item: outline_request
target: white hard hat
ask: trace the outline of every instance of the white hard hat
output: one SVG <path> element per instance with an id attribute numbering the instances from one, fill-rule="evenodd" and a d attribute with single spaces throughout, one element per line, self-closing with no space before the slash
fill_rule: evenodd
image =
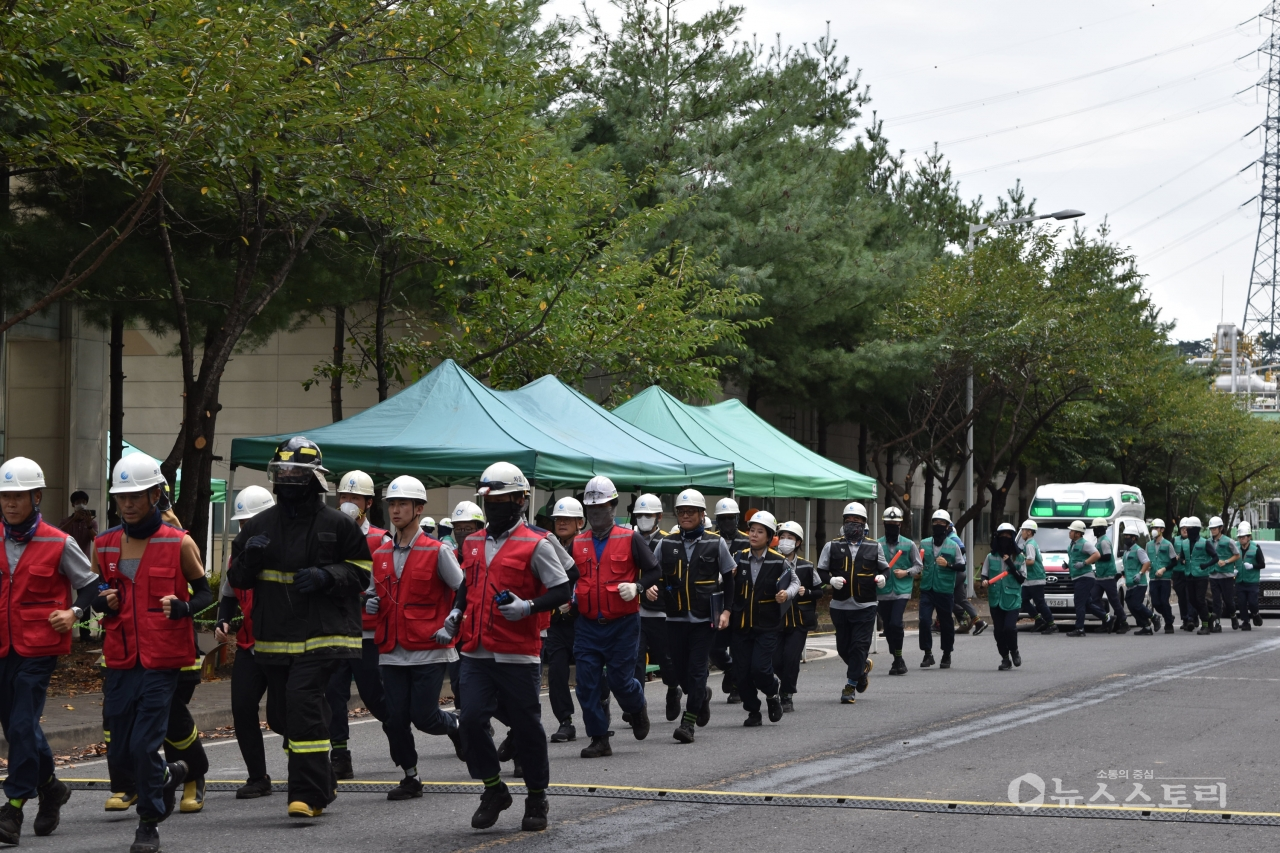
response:
<path id="1" fill-rule="evenodd" d="M 254 485 L 245 488 L 238 493 L 234 507 L 236 513 L 232 515 L 231 520 L 242 520 L 250 518 L 269 507 L 275 504 L 274 496 L 266 488 Z"/>
<path id="2" fill-rule="evenodd" d="M 1183 526 L 1190 528 L 1201 528 L 1202 526 L 1200 519 L 1194 516 L 1189 516 L 1183 519 Z"/>
<path id="3" fill-rule="evenodd" d="M 618 498 L 618 492 L 614 484 L 609 478 L 602 476 L 597 476 L 588 481 L 584 489 L 583 500 L 584 505 L 591 506 L 608 504 Z"/>
<path id="4" fill-rule="evenodd" d="M 996 533 L 998 534 L 1002 532 L 1008 532 L 1012 533 L 1016 532 L 1012 524 L 1005 522 L 1007 523 L 1001 523 L 997 528 Z"/>
<path id="5" fill-rule="evenodd" d="M 425 487 L 421 481 L 414 477 L 407 475 L 402 475 L 392 480 L 385 489 L 384 498 L 388 500 L 399 499 L 419 500 L 426 504 L 428 499 Z"/>
<path id="6" fill-rule="evenodd" d="M 1101 527 L 1108 527 L 1111 523 L 1105 518 L 1098 517 L 1093 519 L 1090 526 L 1095 529 Z"/>
<path id="7" fill-rule="evenodd" d="M 661 515 L 663 511 L 661 501 L 657 495 L 646 493 L 638 497 L 633 508 L 633 514 L 650 514 Z"/>
<path id="8" fill-rule="evenodd" d="M 424 515 L 420 520 L 420 528 L 425 529 L 430 528 L 434 529 L 436 526 L 436 522 L 434 518 L 429 516 Z"/>
<path id="9" fill-rule="evenodd" d="M 1159 518 L 1155 518 L 1150 522 L 1149 527 L 1153 529 L 1158 528 L 1163 529 L 1165 528 L 1165 524 L 1163 520 Z"/>
<path id="10" fill-rule="evenodd" d="M 567 497 L 559 499 L 549 517 L 556 518 L 560 517 L 569 518 L 576 518 L 580 519 L 584 518 L 584 512 L 582 504 L 573 497 Z"/>
<path id="11" fill-rule="evenodd" d="M 372 497 L 376 494 L 373 479 L 363 471 L 353 470 L 342 476 L 336 489 L 337 493 L 347 493 Z"/>
<path id="12" fill-rule="evenodd" d="M 738 504 L 735 499 L 727 497 L 721 499 L 716 503 L 715 510 L 715 515 L 740 514 L 740 509 Z"/>
<path id="13" fill-rule="evenodd" d="M 901 508 L 894 506 L 889 506 L 884 511 L 882 515 L 883 522 L 901 522 L 905 518 Z"/>
<path id="14" fill-rule="evenodd" d="M 787 521 L 782 523 L 778 526 L 777 533 L 788 533 L 793 535 L 803 541 L 804 539 L 804 531 L 801 525 L 794 521 Z M 755 522 L 755 517 L 751 520 Z"/>
<path id="15" fill-rule="evenodd" d="M 455 523 L 460 522 L 470 522 L 474 521 L 483 524 L 487 522 L 483 511 L 480 506 L 473 502 L 464 500 L 459 502 L 451 515 L 451 521 Z"/>
<path id="16" fill-rule="evenodd" d="M 682 507 L 693 507 L 705 510 L 706 506 L 705 498 L 702 493 L 694 489 L 686 489 L 679 493 L 675 502 L 675 508 L 678 509 Z"/>
<path id="17" fill-rule="evenodd" d="M 1117 522 L 1118 531 L 1121 536 L 1129 535 L 1138 536 L 1140 531 L 1139 525 L 1136 519 L 1135 520 L 1123 521 Z"/>
<path id="18" fill-rule="evenodd" d="M 951 517 L 948 511 L 944 509 L 937 509 L 932 516 L 932 520 L 936 521 L 939 520 L 944 521 L 950 524 L 952 521 Z"/>
<path id="19" fill-rule="evenodd" d="M 859 502 L 851 502 L 845 506 L 842 513 L 842 517 L 851 515 L 860 517 L 865 520 L 868 516 L 865 506 Z"/>
<path id="20" fill-rule="evenodd" d="M 1209 519 L 1208 527 L 1212 528 L 1217 527 L 1223 527 L 1224 523 L 1220 516 L 1214 516 Z"/>
<path id="21" fill-rule="evenodd" d="M 1033 520 L 1028 519 L 1023 522 L 1020 528 L 1022 530 L 1038 531 L 1038 524 Z"/>
<path id="22" fill-rule="evenodd" d="M 1087 529 L 1083 521 L 1075 520 L 1070 523 L 1068 529 L 1075 532 L 1084 533 Z"/>
<path id="23" fill-rule="evenodd" d="M 166 480 L 161 472 L 160 465 L 156 460 L 144 453 L 139 452 L 122 457 L 113 469 L 110 494 L 139 492 L 165 484 Z"/>
<path id="24" fill-rule="evenodd" d="M 497 462 L 487 467 L 481 477 L 477 491 L 481 496 L 498 495 L 518 492 L 527 494 L 530 490 L 528 481 L 518 467 L 508 462 Z"/>
<path id="25" fill-rule="evenodd" d="M 777 531 L 778 524 L 774 515 L 768 511 L 758 510 L 752 516 L 747 525 L 758 524 L 766 528 L 771 534 Z"/>
<path id="26" fill-rule="evenodd" d="M 1246 521 L 1241 521 L 1238 526 L 1237 531 L 1237 536 L 1252 536 L 1252 529 L 1250 523 Z"/>
<path id="27" fill-rule="evenodd" d="M 15 457 L 6 461 L 0 468 L 0 492 L 14 492 L 45 488 L 46 484 L 43 472 L 39 465 L 29 458 L 23 457 Z"/>

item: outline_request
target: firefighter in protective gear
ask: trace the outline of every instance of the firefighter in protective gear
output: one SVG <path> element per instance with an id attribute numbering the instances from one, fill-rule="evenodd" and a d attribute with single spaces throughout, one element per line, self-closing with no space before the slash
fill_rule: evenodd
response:
<path id="1" fill-rule="evenodd" d="M 749 547 L 735 554 L 736 567 L 729 596 L 731 649 L 734 662 L 733 680 L 741 695 L 744 708 L 747 712 L 744 727 L 762 726 L 760 693 L 764 694 L 770 722 L 779 722 L 783 715 L 780 693 L 780 681 L 774 671 L 773 662 L 786 613 L 790 610 L 800 582 L 781 553 L 769 547 L 777 531 L 777 521 L 771 513 L 762 510 L 754 513 L 748 524 Z"/>
<path id="2" fill-rule="evenodd" d="M 139 823 L 130 853 L 155 853 L 160 849 L 157 825 L 173 811 L 177 789 L 188 775 L 185 761 L 167 763 L 160 755 L 182 669 L 196 661 L 195 635 L 191 617 L 212 603 L 212 594 L 202 566 L 198 546 L 186 533 L 163 522 L 159 506 L 166 481 L 157 462 L 143 453 L 123 457 L 112 471 L 111 489 L 122 523 L 95 538 L 95 559 L 105 588 L 93 606 L 103 614 L 104 658 L 108 670 L 104 687 L 104 713 L 108 735 L 108 764 L 112 780 L 130 780 L 136 789 Z"/>
<path id="3" fill-rule="evenodd" d="M 568 602 L 573 591 L 566 570 L 574 564 L 556 540 L 545 531 L 525 524 L 522 517 L 527 508 L 530 486 L 522 472 L 513 464 L 499 461 L 485 469 L 476 490 L 483 497 L 487 527 L 459 543 L 464 580 L 455 605 L 463 612 L 460 628 L 462 661 L 461 682 L 466 705 L 462 717 L 469 775 L 485 784 L 480 804 L 472 818 L 472 826 L 480 830 L 494 825 L 502 812 L 512 805 L 511 794 L 500 777 L 499 755 L 488 732 L 490 720 L 501 705 L 511 729 L 514 753 L 522 766 L 528 794 L 521 826 L 526 831 L 543 831 L 547 826 L 549 770 L 546 735 L 540 720 L 540 617 Z"/>
<path id="4" fill-rule="evenodd" d="M 838 653 L 847 666 L 847 682 L 840 696 L 841 704 L 855 704 L 855 693 L 865 692 L 869 685 L 869 674 L 873 667 L 869 655 L 877 613 L 878 592 L 887 582 L 888 565 L 880 545 L 866 537 L 867 510 L 861 502 L 850 502 L 843 510 L 842 536 L 825 544 L 817 565 L 821 579 L 830 583 L 833 590 L 830 611 L 836 635 Z M 921 617 L 921 636 L 924 637 L 924 613 Z"/>
<path id="5" fill-rule="evenodd" d="M 987 589 L 994 637 L 1002 660 L 997 669 L 1005 672 L 1022 665 L 1017 640 L 1017 622 L 1022 603 L 1021 587 L 1025 577 L 1025 562 L 1020 556 L 1015 538 L 1016 532 L 1011 524 L 1003 523 L 998 526 L 991 544 L 992 549 L 983 564 L 980 574 L 983 586 Z"/>
<path id="6" fill-rule="evenodd" d="M 266 672 L 268 688 L 267 724 L 287 741 L 289 776 L 288 815 L 302 818 L 316 817 L 337 796 L 330 756 L 331 707 L 324 693 L 339 665 L 361 655 L 362 596 L 370 584 L 371 558 L 365 536 L 348 515 L 323 504 L 327 488 L 320 447 L 301 436 L 282 441 L 267 469 L 278 503 L 245 521 L 232 545 L 228 578 L 233 588 L 253 591 L 254 653 Z"/>
<path id="7" fill-rule="evenodd" d="M 640 636 L 640 591 L 658 582 L 658 565 L 645 534 L 615 524 L 618 491 L 608 477 L 596 476 L 584 488 L 583 505 L 587 528 L 574 539 L 571 554 L 580 576 L 575 584 L 578 619 L 575 628 L 573 653 L 576 664 L 576 690 L 590 744 L 580 752 L 583 759 L 612 756 L 608 719 L 602 710 L 606 688 L 615 697 L 632 726 L 634 738 L 642 741 L 649 733 L 650 724 L 642 682 L 635 677 L 635 657 L 638 652 Z"/>
<path id="8" fill-rule="evenodd" d="M 798 583 L 791 606 L 785 609 L 782 627 L 772 666 L 780 681 L 779 692 L 782 711 L 786 713 L 794 711 L 793 697 L 797 689 L 799 673 L 808 632 L 817 627 L 816 604 L 823 596 L 823 585 L 813 564 L 800 556 L 805 534 L 802 526 L 793 520 L 779 524 L 777 532 L 778 552 L 782 555 L 787 567 L 795 576 Z"/>
<path id="9" fill-rule="evenodd" d="M 902 653 L 905 632 L 904 625 L 905 609 L 911 597 L 915 578 L 920 575 L 922 565 L 919 548 L 911 539 L 902 536 L 901 531 L 904 515 L 902 509 L 890 506 L 886 508 L 882 516 L 885 533 L 878 541 L 888 565 L 884 574 L 885 583 L 877 589 L 877 606 L 893 661 L 889 675 L 904 675 L 909 672 Z"/>
<path id="10" fill-rule="evenodd" d="M 9 747 L 4 806 L 0 806 L 0 842 L 17 845 L 20 840 L 24 804 L 35 795 L 40 799 L 33 830 L 37 836 L 48 836 L 58 827 L 61 806 L 70 798 L 70 788 L 55 777 L 53 755 L 39 723 L 50 679 L 59 656 L 71 652 L 71 630 L 97 598 L 96 578 L 89 561 L 74 538 L 42 520 L 40 505 L 45 483 L 43 472 L 33 460 L 16 456 L 0 466 L 0 513 L 3 517 L 4 548 L 0 555 L 0 718 Z"/>
<path id="11" fill-rule="evenodd" d="M 384 687 L 378 662 L 379 652 L 373 636 L 374 618 L 366 613 L 362 615 L 361 656 L 340 661 L 326 688 L 326 697 L 330 707 L 329 733 L 331 745 L 330 759 L 335 777 L 340 780 L 354 779 L 351 753 L 348 748 L 349 730 L 348 710 L 353 680 L 364 707 L 386 728 L 387 712 Z M 371 524 L 368 515 L 375 502 L 376 494 L 372 478 L 363 471 L 353 470 L 342 476 L 337 487 L 338 508 L 353 519 L 364 535 L 371 555 L 391 538 L 388 531 Z M 366 598 L 373 593 L 371 589 L 366 592 Z"/>
<path id="12" fill-rule="evenodd" d="M 643 594 L 640 598 L 641 629 L 640 641 L 636 663 L 636 678 L 643 684 L 647 676 L 647 666 L 652 663 L 659 667 L 659 675 L 667 689 L 666 694 L 665 713 L 667 721 L 673 721 L 680 716 L 683 694 L 673 673 L 668 651 L 666 636 L 666 615 L 661 601 L 651 601 Z M 661 500 L 657 495 L 645 493 L 639 496 L 631 509 L 635 528 L 645 536 L 651 550 L 664 535 L 660 525 L 663 512 Z"/>
<path id="13" fill-rule="evenodd" d="M 232 670 L 231 705 L 237 743 L 247 770 L 247 782 L 236 791 L 236 799 L 255 799 L 272 794 L 271 779 L 267 772 L 264 743 L 259 722 L 260 704 L 267 691 L 266 673 L 255 655 L 252 623 L 253 595 L 251 590 L 236 590 L 228 582 L 220 585 L 219 606 L 215 636 L 219 643 L 235 642 L 237 650 Z M 269 490 L 259 486 L 249 486 L 240 492 L 236 499 L 232 520 L 242 522 L 276 504 Z M 241 622 L 238 630 L 232 628 L 238 612 Z"/>
<path id="14" fill-rule="evenodd" d="M 727 632 L 730 616 L 727 608 L 715 613 L 712 606 L 724 597 L 724 590 L 731 590 L 731 574 L 737 565 L 724 538 L 704 527 L 706 505 L 704 496 L 695 489 L 685 489 L 675 499 L 677 530 L 664 537 L 654 546 L 661 570 L 660 581 L 643 592 L 651 602 L 662 601 L 667 615 L 666 626 L 673 675 L 686 697 L 686 711 L 673 736 L 680 743 L 694 743 L 694 725 L 705 726 L 710 716 L 710 695 L 706 684 L 713 636 L 718 632 Z"/>
<path id="15" fill-rule="evenodd" d="M 404 778 L 387 796 L 388 800 L 399 801 L 422 797 L 423 785 L 418 776 L 417 753 L 411 726 L 429 735 L 448 735 L 460 760 L 465 760 L 465 748 L 456 715 L 439 709 L 439 696 L 448 663 L 459 656 L 452 642 L 461 613 L 452 607 L 464 577 L 453 552 L 423 532 L 420 520 L 427 502 L 426 489 L 418 479 L 403 475 L 389 482 L 385 495 L 394 532 L 392 539 L 382 544 L 373 554 L 373 579 L 376 593 L 365 602 L 365 613 L 375 616 L 375 635 L 386 698 L 388 718 L 385 724 L 393 761 L 404 770 Z"/>

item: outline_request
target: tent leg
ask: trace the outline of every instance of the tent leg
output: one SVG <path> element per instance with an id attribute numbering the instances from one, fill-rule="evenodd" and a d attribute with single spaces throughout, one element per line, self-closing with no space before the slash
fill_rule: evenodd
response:
<path id="1" fill-rule="evenodd" d="M 535 512 L 537 497 L 536 485 L 530 482 L 530 496 L 529 505 L 527 509 L 527 523 L 532 526 L 534 524 Z"/>
<path id="2" fill-rule="evenodd" d="M 226 511 L 234 506 L 234 487 L 236 470 L 234 466 L 230 469 L 230 476 L 226 492 L 226 501 L 224 508 L 223 526 L 221 538 L 221 549 L 220 560 L 217 570 L 217 578 L 221 580 L 223 571 L 228 564 L 228 543 L 230 514 Z"/>

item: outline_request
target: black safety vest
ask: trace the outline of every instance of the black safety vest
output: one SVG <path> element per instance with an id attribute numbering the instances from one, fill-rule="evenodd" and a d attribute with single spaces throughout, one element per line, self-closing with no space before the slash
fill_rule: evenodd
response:
<path id="1" fill-rule="evenodd" d="M 706 529 L 694 546 L 691 558 L 686 556 L 687 552 L 682 534 L 678 531 L 665 537 L 659 546 L 658 555 L 662 576 L 662 593 L 667 615 L 673 617 L 689 614 L 701 618 L 710 618 L 711 595 L 721 589 L 720 554 L 721 536 Z"/>
<path id="2" fill-rule="evenodd" d="M 881 549 L 879 543 L 865 538 L 858 543 L 855 549 L 847 539 L 839 538 L 830 542 L 828 567 L 832 577 L 840 576 L 847 579 L 843 589 L 833 590 L 832 597 L 836 602 L 851 599 L 859 603 L 877 602 L 877 590 L 875 577 L 878 572 Z"/>
<path id="3" fill-rule="evenodd" d="M 814 566 L 806 560 L 798 558 L 794 570 L 804 593 L 796 595 L 793 605 L 786 613 L 784 619 L 784 629 L 799 628 L 812 629 L 817 627 L 816 603 L 823 597 L 822 583 Z"/>
<path id="4" fill-rule="evenodd" d="M 730 623 L 731 628 L 736 631 L 750 630 L 773 631 L 779 630 L 783 623 L 783 608 L 790 609 L 790 602 L 780 605 L 775 598 L 784 577 L 789 578 L 790 570 L 781 554 L 770 548 L 765 553 L 762 565 L 754 582 L 751 577 L 751 550 L 747 548 L 735 553 L 737 568 L 734 580 L 734 593 Z"/>

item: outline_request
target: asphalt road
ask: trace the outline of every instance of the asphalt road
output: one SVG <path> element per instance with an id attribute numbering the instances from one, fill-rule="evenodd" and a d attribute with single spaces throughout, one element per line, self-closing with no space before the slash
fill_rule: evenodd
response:
<path id="1" fill-rule="evenodd" d="M 1011 781 L 1032 774 L 1044 782 L 1046 801 L 1087 802 L 1234 812 L 1280 812 L 1275 744 L 1280 726 L 1280 621 L 1248 633 L 1070 638 L 1022 634 L 1023 667 L 999 673 L 991 634 L 959 637 L 952 670 L 919 670 L 914 636 L 907 637 L 909 676 L 891 678 L 882 640 L 870 688 L 853 707 L 837 704 L 844 666 L 832 653 L 803 666 L 795 712 L 759 729 L 742 729 L 743 712 L 717 692 L 711 721 L 693 745 L 678 745 L 661 717 L 663 687 L 650 683 L 647 693 L 656 718 L 649 739 L 638 743 L 617 719 L 612 758 L 589 761 L 577 757 L 586 740 L 550 747 L 553 783 L 825 794 L 929 800 L 1008 802 Z M 769 805 L 734 806 L 554 796 L 547 833 L 520 833 L 521 797 L 492 830 L 476 832 L 468 824 L 479 794 L 428 793 L 422 800 L 389 803 L 382 794 L 345 793 L 321 818 L 304 823 L 286 818 L 284 794 L 242 803 L 229 793 L 211 793 L 201 815 L 175 815 L 160 827 L 168 851 L 476 851 L 499 847 L 517 851 L 685 851 L 749 847 L 753 850 L 844 851 L 1115 849 L 1268 851 L 1280 848 L 1280 827 L 1056 817 L 1039 813 L 1001 816 Z M 127 849 L 136 818 L 105 814 L 100 793 L 77 791 L 64 810 L 62 825 L 52 838 L 23 837 L 23 847 L 54 851 Z M 357 722 L 351 740 L 358 779 L 398 780 L 378 725 Z M 460 782 L 468 779 L 446 739 L 418 735 L 423 779 Z M 234 742 L 209 742 L 213 779 L 242 779 L 244 771 Z M 267 740 L 273 779 L 285 778 L 278 737 Z M 105 776 L 105 767 L 89 763 L 62 776 Z M 1018 788 L 1023 801 L 1036 793 L 1032 780 Z M 830 638 L 816 637 L 813 646 L 830 646 Z"/>

